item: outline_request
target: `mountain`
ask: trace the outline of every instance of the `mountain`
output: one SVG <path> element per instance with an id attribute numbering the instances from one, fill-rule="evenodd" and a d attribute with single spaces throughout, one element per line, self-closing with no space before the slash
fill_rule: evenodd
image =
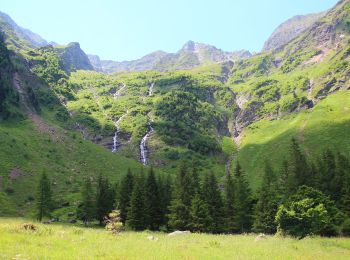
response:
<path id="1" fill-rule="evenodd" d="M 349 111 L 350 87 L 350 0 L 343 0 L 301 33 L 272 52 L 268 52 L 252 55 L 246 52 L 228 53 L 211 46 L 189 41 L 176 54 L 157 52 L 131 63 L 105 63 L 96 56 L 89 56 L 89 61 L 97 71 L 91 71 L 85 55 L 77 43 L 61 46 L 31 47 L 7 25 L 1 25 L 6 41 L 1 41 L 0 86 L 0 139 L 4 141 L 0 148 L 0 214 L 6 210 L 8 215 L 29 215 L 33 207 L 32 187 L 36 184 L 41 172 L 46 171 L 51 179 L 59 204 L 53 215 L 66 220 L 79 204 L 81 183 L 88 177 L 95 182 L 99 173 L 104 174 L 114 181 L 119 181 L 129 167 L 137 172 L 143 164 L 147 167 L 151 165 L 160 173 L 174 173 L 183 162 L 196 163 L 197 170 L 201 175 L 212 172 L 221 177 L 232 171 L 238 159 L 254 192 L 261 186 L 264 164 L 270 163 L 276 174 L 280 172 L 282 161 L 290 159 L 289 149 L 292 137 L 300 143 L 300 149 L 310 162 L 318 162 L 321 154 L 327 149 L 344 154 L 350 154 L 350 116 Z M 134 71 L 130 73 L 107 74 L 100 71 L 113 72 L 115 68 Z M 1 205 L 15 205 L 6 209 Z"/>
<path id="2" fill-rule="evenodd" d="M 126 61 L 118 62 L 110 60 L 102 60 L 96 55 L 89 55 L 90 62 L 92 63 L 96 71 L 99 71 L 107 73 L 111 73 L 125 71 L 123 72 L 132 71 L 140 71 L 149 70 L 153 69 L 156 64 L 165 56 L 168 55 L 162 51 L 156 51 L 145 56 L 139 59 L 131 61 Z"/>
<path id="3" fill-rule="evenodd" d="M 98 56 L 94 55 L 89 55 L 90 62 L 92 63 L 96 71 L 99 71 L 107 73 L 120 72 L 142 71 L 149 70 L 166 71 L 184 69 L 190 69 L 206 63 L 215 62 L 223 62 L 231 60 L 236 60 L 242 58 L 246 58 L 251 56 L 251 52 L 243 50 L 234 52 L 225 52 L 213 46 L 205 44 L 189 41 L 176 53 L 168 53 L 161 51 L 157 51 L 147 55 L 138 60 L 118 62 L 107 60 L 100 60 Z"/>
<path id="4" fill-rule="evenodd" d="M 55 48 L 60 56 L 62 60 L 62 66 L 63 70 L 67 71 L 82 70 L 92 70 L 94 69 L 90 62 L 89 58 L 88 57 L 85 53 L 80 47 L 80 44 L 76 42 L 72 42 L 74 43 L 70 43 L 66 46 L 55 46 Z"/>
<path id="5" fill-rule="evenodd" d="M 268 51 L 280 48 L 281 47 L 302 33 L 309 28 L 318 20 L 325 15 L 325 11 L 320 13 L 305 15 L 298 15 L 293 17 L 289 19 L 285 22 L 278 26 L 269 38 L 264 44 L 263 51 Z"/>
<path id="6" fill-rule="evenodd" d="M 16 24 L 11 18 L 11 17 L 6 14 L 2 12 L 0 12 L 0 25 L 2 29 L 2 30 L 7 32 L 7 34 L 13 34 L 24 41 L 27 44 L 31 47 L 41 47 L 47 45 L 47 42 L 40 36 L 27 29 L 21 27 Z"/>

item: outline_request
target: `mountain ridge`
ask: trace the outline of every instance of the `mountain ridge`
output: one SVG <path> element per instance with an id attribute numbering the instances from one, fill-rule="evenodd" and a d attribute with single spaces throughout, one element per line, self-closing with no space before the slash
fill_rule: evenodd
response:
<path id="1" fill-rule="evenodd" d="M 175 53 L 169 53 L 162 51 L 156 51 L 146 55 L 139 59 L 128 61 L 123 61 L 119 62 L 110 60 L 102 60 L 96 55 L 88 55 L 89 58 L 96 71 L 109 73 L 118 72 L 125 72 L 151 70 L 166 71 L 173 70 L 190 69 L 208 62 L 223 62 L 231 60 L 236 60 L 242 58 L 246 58 L 251 56 L 250 52 L 246 50 L 227 52 L 217 48 L 212 45 L 194 42 L 195 41 L 188 41 Z"/>

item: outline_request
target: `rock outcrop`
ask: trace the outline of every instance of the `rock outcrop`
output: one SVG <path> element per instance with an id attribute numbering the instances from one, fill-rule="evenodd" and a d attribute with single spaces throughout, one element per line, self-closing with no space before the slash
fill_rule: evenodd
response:
<path id="1" fill-rule="evenodd" d="M 55 47 L 55 48 L 62 59 L 62 66 L 63 68 L 66 72 L 70 72 L 76 70 L 94 70 L 94 67 L 92 66 L 88 57 L 80 47 L 80 44 L 76 42 L 71 42 L 73 43 L 69 43 L 67 46 L 61 47 L 59 46 Z"/>
<path id="2" fill-rule="evenodd" d="M 268 51 L 280 48 L 281 47 L 308 29 L 318 20 L 325 15 L 325 11 L 321 13 L 312 14 L 306 15 L 301 15 L 295 16 L 278 26 L 269 38 L 264 44 L 263 51 Z"/>

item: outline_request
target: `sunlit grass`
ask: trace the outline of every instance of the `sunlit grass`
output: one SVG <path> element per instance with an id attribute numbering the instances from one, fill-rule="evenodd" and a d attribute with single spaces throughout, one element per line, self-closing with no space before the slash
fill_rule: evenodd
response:
<path id="1" fill-rule="evenodd" d="M 163 233 L 139 232 L 126 232 L 119 235 L 113 235 L 102 229 L 63 225 L 46 225 L 35 223 L 37 230 L 33 231 L 24 230 L 21 225 L 26 222 L 21 219 L 0 219 L 0 259 L 7 259 L 62 259 L 350 259 L 350 238 L 308 238 L 300 240 L 270 236 L 260 241 L 255 241 L 256 235 L 220 235 L 198 234 L 182 235 L 170 237 Z M 155 236 L 158 240 L 148 240 L 149 235 Z"/>

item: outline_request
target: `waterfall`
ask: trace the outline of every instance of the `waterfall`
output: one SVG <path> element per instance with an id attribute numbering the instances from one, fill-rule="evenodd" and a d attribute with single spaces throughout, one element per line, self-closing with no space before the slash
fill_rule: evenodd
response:
<path id="1" fill-rule="evenodd" d="M 126 86 L 127 85 L 123 83 L 122 87 L 119 89 L 117 89 L 119 90 L 115 92 L 117 93 L 114 93 L 113 97 L 114 99 L 118 98 L 121 94 L 121 90 L 122 92 L 123 90 Z"/>
<path id="2" fill-rule="evenodd" d="M 148 95 L 150 96 L 154 95 L 153 94 L 154 83 L 152 83 L 149 88 L 149 90 Z"/>
<path id="3" fill-rule="evenodd" d="M 121 116 L 115 123 L 116 129 L 116 131 L 113 138 L 113 143 L 112 152 L 117 152 L 118 146 L 119 146 L 118 135 L 120 131 L 120 126 L 119 128 L 120 123 L 125 117 L 128 113 L 128 111 L 126 111 L 126 113 Z"/>
<path id="4" fill-rule="evenodd" d="M 149 125 L 149 129 L 145 136 L 142 139 L 140 145 L 140 159 L 143 165 L 147 165 L 148 163 L 148 153 L 147 141 L 152 133 L 153 133 L 153 129 L 151 125 Z"/>

